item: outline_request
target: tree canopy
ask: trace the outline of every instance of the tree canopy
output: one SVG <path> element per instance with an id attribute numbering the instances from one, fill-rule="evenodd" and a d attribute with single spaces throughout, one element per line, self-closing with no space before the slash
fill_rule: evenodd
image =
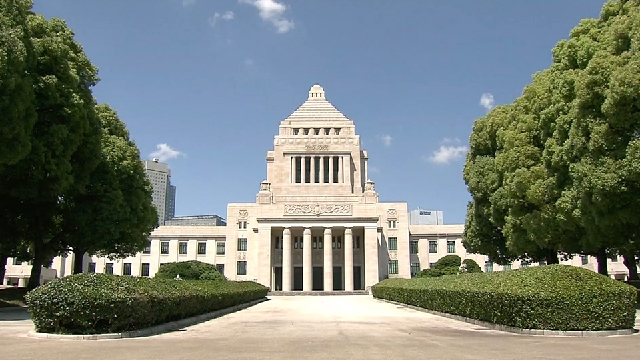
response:
<path id="1" fill-rule="evenodd" d="M 464 171 L 464 178 L 472 197 L 468 210 L 463 241 L 468 250 L 488 255 L 494 262 L 505 263 L 518 258 L 558 262 L 558 254 L 566 256 L 578 253 L 597 256 L 600 273 L 606 273 L 606 258 L 612 254 L 621 254 L 633 257 L 638 251 L 637 241 L 640 219 L 637 215 L 640 203 L 640 113 L 640 58 L 637 45 L 640 41 L 640 0 L 621 0 L 606 2 L 598 19 L 584 19 L 572 30 L 568 39 L 562 40 L 552 49 L 553 61 L 549 68 L 534 75 L 531 83 L 513 103 L 497 107 L 474 124 Z"/>

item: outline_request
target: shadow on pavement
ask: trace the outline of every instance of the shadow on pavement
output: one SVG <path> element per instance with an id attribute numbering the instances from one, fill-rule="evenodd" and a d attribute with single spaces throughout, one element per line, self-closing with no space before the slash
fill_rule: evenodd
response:
<path id="1" fill-rule="evenodd" d="M 27 308 L 19 307 L 13 308 L 3 308 L 0 312 L 0 322 L 7 321 L 18 321 L 31 320 L 30 315 L 27 310 Z"/>

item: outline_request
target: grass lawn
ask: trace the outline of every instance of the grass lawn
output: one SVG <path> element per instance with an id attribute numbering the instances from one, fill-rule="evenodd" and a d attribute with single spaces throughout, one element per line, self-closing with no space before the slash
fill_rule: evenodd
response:
<path id="1" fill-rule="evenodd" d="M 16 307 L 20 306 L 25 307 L 24 295 L 28 292 L 26 288 L 5 288 L 0 290 L 0 308 L 7 307 Z"/>

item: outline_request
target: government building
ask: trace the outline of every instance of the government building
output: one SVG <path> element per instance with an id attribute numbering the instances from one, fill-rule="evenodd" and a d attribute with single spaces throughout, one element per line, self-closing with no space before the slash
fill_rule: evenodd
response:
<path id="1" fill-rule="evenodd" d="M 342 291 L 365 290 L 386 278 L 409 278 L 447 254 L 457 254 L 463 259 L 474 259 L 486 272 L 529 266 L 519 262 L 506 266 L 493 266 L 484 255 L 468 254 L 460 242 L 464 225 L 444 225 L 442 211 L 408 210 L 407 202 L 381 202 L 368 172 L 368 155 L 356 133 L 355 124 L 328 101 L 322 86 L 314 85 L 309 91 L 307 100 L 285 119 L 281 121 L 271 150 L 266 155 L 267 171 L 265 180 L 258 184 L 255 203 L 228 203 L 226 221 L 217 216 L 176 218 L 155 229 L 151 235 L 148 247 L 134 257 L 113 261 L 106 258 L 85 256 L 83 271 L 138 276 L 154 276 L 161 263 L 196 260 L 214 264 L 228 279 L 256 281 L 276 291 Z M 73 267 L 73 253 L 63 257 L 55 258 L 50 269 L 43 269 L 43 282 L 70 274 Z M 30 265 L 9 260 L 4 283 L 8 285 L 25 285 L 30 271 Z M 595 261 L 587 257 L 577 258 L 564 262 L 596 270 Z M 614 260 L 608 267 L 612 274 L 626 274 L 626 267 Z M 152 162 L 153 168 L 161 166 Z"/>

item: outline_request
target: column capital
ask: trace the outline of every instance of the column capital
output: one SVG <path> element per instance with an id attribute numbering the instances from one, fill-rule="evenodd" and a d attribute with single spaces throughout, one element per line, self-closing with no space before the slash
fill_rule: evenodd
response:
<path id="1" fill-rule="evenodd" d="M 349 233 L 350 235 L 352 232 L 352 228 L 350 227 L 346 227 L 345 230 L 345 234 Z"/>
<path id="2" fill-rule="evenodd" d="M 331 234 L 332 232 L 332 228 L 330 227 L 325 227 L 324 230 L 324 234 Z"/>
<path id="3" fill-rule="evenodd" d="M 283 231 L 283 234 L 288 235 L 290 235 L 291 231 L 290 233 L 290 227 L 285 227 Z"/>
<path id="4" fill-rule="evenodd" d="M 311 229 L 309 227 L 305 227 L 304 230 L 303 235 L 311 235 Z"/>

